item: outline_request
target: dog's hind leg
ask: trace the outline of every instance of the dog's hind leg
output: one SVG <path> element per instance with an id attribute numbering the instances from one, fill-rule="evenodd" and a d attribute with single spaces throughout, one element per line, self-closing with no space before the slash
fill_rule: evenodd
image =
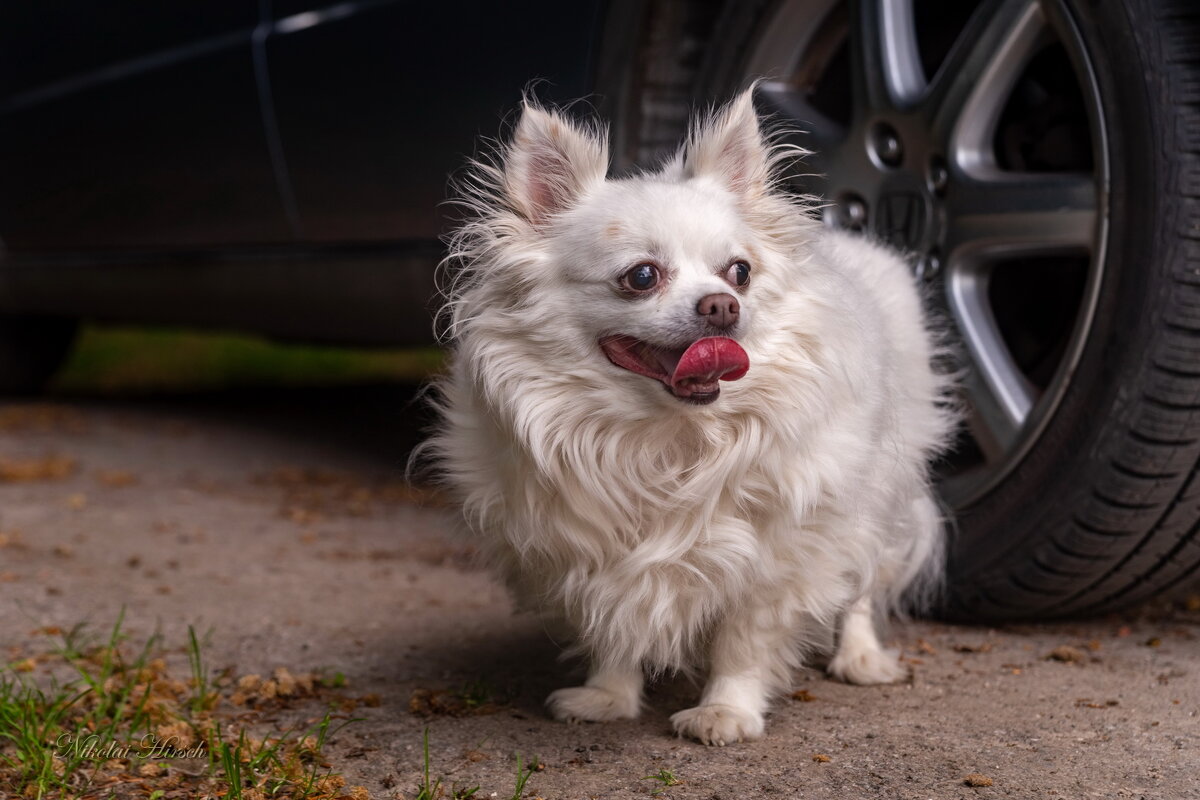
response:
<path id="1" fill-rule="evenodd" d="M 556 719 L 569 722 L 592 721 L 607 721 L 636 717 L 640 714 L 643 675 L 640 665 L 594 665 L 584 685 L 556 690 L 547 697 L 546 704 L 551 715 Z"/>
<path id="2" fill-rule="evenodd" d="M 881 646 L 873 621 L 874 611 L 880 607 L 895 609 L 905 605 L 918 610 L 928 605 L 938 590 L 943 564 L 943 528 L 937 504 L 930 492 L 926 490 L 910 502 L 907 515 L 899 514 L 901 543 L 885 557 L 875 581 L 874 590 L 855 602 L 844 615 L 836 654 L 828 666 L 828 673 L 848 683 L 863 684 L 893 683 L 907 676 L 907 670 L 899 663 L 898 654 Z"/>
<path id="3" fill-rule="evenodd" d="M 893 683 L 906 677 L 907 671 L 899 662 L 897 653 L 883 648 L 874 627 L 871 597 L 863 597 L 854 603 L 846 613 L 843 622 L 836 654 L 828 666 L 828 673 L 845 682 L 863 685 Z"/>

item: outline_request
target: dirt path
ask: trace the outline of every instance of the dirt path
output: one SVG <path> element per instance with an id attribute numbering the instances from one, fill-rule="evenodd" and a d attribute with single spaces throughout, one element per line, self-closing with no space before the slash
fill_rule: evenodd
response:
<path id="1" fill-rule="evenodd" d="M 450 788 L 482 786 L 476 797 L 512 797 L 517 752 L 544 764 L 526 785 L 526 798 L 645 798 L 663 784 L 643 777 L 668 769 L 682 780 L 660 798 L 1200 797 L 1200 610 L 1182 606 L 1088 623 L 986 630 L 920 623 L 897 627 L 891 634 L 913 666 L 912 683 L 888 688 L 859 688 L 833 683 L 814 670 L 796 676 L 797 697 L 777 704 L 765 741 L 712 750 L 670 737 L 668 716 L 691 702 L 697 690 L 681 681 L 654 686 L 641 721 L 568 727 L 548 720 L 540 710 L 544 694 L 575 679 L 535 619 L 513 615 L 504 593 L 488 576 L 469 567 L 469 548 L 448 538 L 449 511 L 426 505 L 401 482 L 405 450 L 418 435 L 402 389 L 375 388 L 229 396 L 150 402 L 69 402 L 49 407 L 0 406 L 0 497 L 0 654 L 14 660 L 46 647 L 33 630 L 90 620 L 99 630 L 110 626 L 124 606 L 128 629 L 143 636 L 159 627 L 170 641 L 181 641 L 188 624 L 209 631 L 210 664 L 266 674 L 276 667 L 341 671 L 355 691 L 381 695 L 381 705 L 355 712 L 366 719 L 345 729 L 330 749 L 334 766 L 377 797 L 413 797 L 420 772 L 422 729 L 429 727 L 432 769 Z M 409 707 L 441 689 L 432 700 L 493 713 L 420 716 Z M 992 786 L 968 787 L 963 781 L 971 774 L 986 775 Z"/>

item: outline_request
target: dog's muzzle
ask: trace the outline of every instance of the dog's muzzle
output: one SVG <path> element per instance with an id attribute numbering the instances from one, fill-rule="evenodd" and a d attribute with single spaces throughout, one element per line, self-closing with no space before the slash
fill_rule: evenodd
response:
<path id="1" fill-rule="evenodd" d="M 683 349 L 660 348 L 627 335 L 616 335 L 603 338 L 599 343 L 606 356 L 614 365 L 638 374 L 661 381 L 676 398 L 699 404 L 712 403 L 720 394 L 719 381 L 737 381 L 749 371 L 749 359 L 743 348 L 733 339 L 721 337 L 708 337 L 700 339 Z"/>

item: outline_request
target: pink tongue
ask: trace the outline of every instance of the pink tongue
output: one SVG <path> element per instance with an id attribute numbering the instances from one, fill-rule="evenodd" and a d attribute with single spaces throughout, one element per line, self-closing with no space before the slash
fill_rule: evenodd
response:
<path id="1" fill-rule="evenodd" d="M 672 387 L 677 389 L 681 388 L 681 384 L 706 384 L 721 380 L 733 381 L 742 378 L 749 370 L 749 360 L 747 355 L 738 343 L 732 339 L 719 337 L 711 337 L 698 340 L 688 347 L 682 355 L 670 380 Z"/>

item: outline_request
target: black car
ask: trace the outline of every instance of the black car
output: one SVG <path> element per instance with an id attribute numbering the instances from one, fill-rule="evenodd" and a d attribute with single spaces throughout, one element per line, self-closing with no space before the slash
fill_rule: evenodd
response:
<path id="1" fill-rule="evenodd" d="M 601 0 L 510 3 L 403 3 L 396 0 L 303 1 L 63 2 L 0 6 L 0 389 L 30 391 L 52 374 L 80 319 L 238 328 L 284 339 L 373 345 L 429 342 L 433 273 L 448 220 L 446 177 L 465 162 L 480 135 L 496 135 L 524 92 L 611 120 L 616 171 L 655 161 L 677 144 L 692 108 L 725 98 L 759 77 L 759 103 L 812 152 L 795 180 L 827 222 L 879 238 L 904 251 L 961 345 L 970 422 L 953 457 L 940 466 L 942 495 L 955 512 L 945 613 L 975 619 L 1061 616 L 1120 608 L 1193 578 L 1200 560 L 1200 9 L 1192 0 Z"/>

